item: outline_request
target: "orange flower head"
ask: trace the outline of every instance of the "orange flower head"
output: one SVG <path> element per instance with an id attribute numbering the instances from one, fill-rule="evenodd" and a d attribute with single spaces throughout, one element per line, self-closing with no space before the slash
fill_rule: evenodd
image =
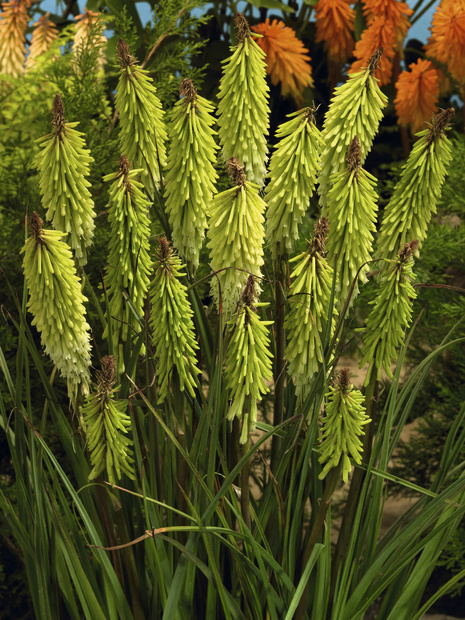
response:
<path id="1" fill-rule="evenodd" d="M 403 125 L 410 125 L 412 133 L 415 133 L 422 128 L 424 121 L 429 120 L 433 114 L 437 112 L 437 104 L 439 96 L 439 76 L 437 71 L 433 64 L 427 60 L 420 59 L 416 62 L 409 65 L 410 71 L 403 71 L 400 75 L 396 84 L 397 94 L 395 100 L 395 106 L 398 117 L 398 124 Z"/>
<path id="2" fill-rule="evenodd" d="M 410 9 L 406 3 L 398 0 L 364 0 L 364 14 L 366 18 L 369 26 L 376 18 L 383 17 L 386 22 L 390 22 L 393 28 L 395 35 L 395 41 L 396 51 L 401 51 L 403 43 L 410 25 L 409 18 L 413 13 L 413 9 Z"/>
<path id="3" fill-rule="evenodd" d="M 33 25 L 34 30 L 32 35 L 31 44 L 28 57 L 26 63 L 26 68 L 29 69 L 33 68 L 37 62 L 37 57 L 49 50 L 53 42 L 58 36 L 59 32 L 54 22 L 49 19 L 50 13 L 47 13 L 39 18 L 37 22 Z"/>
<path id="4" fill-rule="evenodd" d="M 30 5 L 30 0 L 11 0 L 2 4 L 2 13 L 0 13 L 0 73 L 4 73 L 13 77 L 17 77 L 23 73 L 26 51 L 26 42 L 25 33 L 28 25 L 29 17 L 27 10 Z"/>
<path id="5" fill-rule="evenodd" d="M 254 31 L 262 35 L 256 42 L 266 54 L 266 70 L 271 79 L 271 82 L 275 85 L 281 82 L 281 91 L 283 96 L 291 94 L 299 106 L 303 104 L 303 91 L 305 87 L 314 85 L 311 74 L 310 58 L 307 53 L 308 51 L 296 36 L 294 31 L 282 22 L 275 19 L 270 25 L 268 17 L 264 22 L 252 27 Z"/>
<path id="6" fill-rule="evenodd" d="M 349 73 L 357 72 L 367 67 L 371 57 L 378 48 L 383 48 L 383 55 L 379 64 L 379 68 L 374 73 L 375 77 L 379 79 L 381 86 L 389 83 L 392 73 L 392 60 L 395 54 L 395 33 L 391 22 L 385 21 L 384 17 L 379 17 L 374 19 L 368 27 L 363 32 L 361 38 L 357 43 L 354 52 L 354 56 L 358 59 L 353 62 L 349 70 Z"/>
<path id="7" fill-rule="evenodd" d="M 101 13 L 87 10 L 82 14 L 76 16 L 75 33 L 73 47 L 76 51 L 80 46 L 90 45 L 99 49 L 100 51 L 98 62 L 98 67 L 101 71 L 105 63 L 105 57 L 103 48 L 106 46 L 107 40 L 103 33 L 105 26 Z"/>
<path id="8" fill-rule="evenodd" d="M 328 53 L 329 60 L 338 63 L 344 63 L 351 54 L 355 44 L 353 32 L 354 34 L 355 11 L 349 6 L 354 0 L 319 0 L 316 9 L 316 42 L 325 41 L 324 46 Z"/>
<path id="9" fill-rule="evenodd" d="M 455 80 L 459 83 L 462 88 L 465 84 L 465 0 L 447 0 L 438 7 L 433 17 L 431 31 L 432 35 L 427 44 L 425 49 L 427 55 L 446 65 L 449 72 Z"/>

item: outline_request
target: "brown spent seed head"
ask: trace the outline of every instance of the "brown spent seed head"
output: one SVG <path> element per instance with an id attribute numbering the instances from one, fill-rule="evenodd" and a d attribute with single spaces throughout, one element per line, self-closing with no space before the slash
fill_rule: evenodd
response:
<path id="1" fill-rule="evenodd" d="M 165 262 L 171 255 L 172 251 L 171 250 L 170 244 L 166 237 L 167 236 L 163 236 L 159 238 L 159 259 L 161 262 Z"/>
<path id="2" fill-rule="evenodd" d="M 119 60 L 122 69 L 133 66 L 133 65 L 137 64 L 136 58 L 130 53 L 128 44 L 124 40 L 120 38 L 118 41 L 116 48 L 117 52 L 117 56 Z"/>
<path id="3" fill-rule="evenodd" d="M 349 368 L 343 368 L 340 372 L 335 379 L 334 383 L 336 387 L 337 387 L 342 391 L 346 392 L 350 389 L 351 385 L 350 380 L 350 372 Z"/>
<path id="4" fill-rule="evenodd" d="M 114 355 L 105 355 L 101 360 L 101 364 L 102 370 L 96 372 L 97 382 L 97 388 L 99 393 L 103 394 L 107 394 L 111 391 L 115 381 L 116 361 Z"/>
<path id="5" fill-rule="evenodd" d="M 196 90 L 192 81 L 188 78 L 184 78 L 181 83 L 180 88 L 180 95 L 185 98 L 186 103 L 190 103 L 194 101 L 197 94 Z"/>
<path id="6" fill-rule="evenodd" d="M 52 109 L 52 124 L 55 129 L 55 134 L 59 134 L 63 129 L 65 121 L 64 112 L 64 107 L 61 96 L 58 92 L 55 96 Z"/>
<path id="7" fill-rule="evenodd" d="M 434 114 L 431 120 L 431 123 L 426 123 L 427 127 L 429 127 L 430 131 L 426 138 L 428 143 L 436 141 L 449 126 L 451 122 L 455 115 L 455 109 L 451 107 L 447 109 L 441 109 L 438 113 Z"/>
<path id="8" fill-rule="evenodd" d="M 313 238 L 311 244 L 311 254 L 314 255 L 317 253 L 323 255 L 325 251 L 325 244 L 326 240 L 329 230 L 329 220 L 323 216 L 315 225 Z"/>
<path id="9" fill-rule="evenodd" d="M 239 44 L 244 42 L 245 39 L 250 36 L 250 31 L 248 23 L 243 13 L 237 11 L 235 19 L 235 24 L 238 32 L 237 35 Z"/>
<path id="10" fill-rule="evenodd" d="M 316 124 L 316 120 L 315 115 L 317 111 L 321 104 L 316 105 L 314 101 L 311 106 L 307 107 L 305 114 L 305 118 L 308 123 L 311 123 Z"/>
<path id="11" fill-rule="evenodd" d="M 349 169 L 353 171 L 357 171 L 361 165 L 361 145 L 356 135 L 351 142 L 348 148 L 346 155 L 346 161 Z"/>
<path id="12" fill-rule="evenodd" d="M 120 174 L 124 176 L 124 183 L 126 184 L 128 181 L 128 176 L 130 169 L 130 163 L 128 159 L 125 155 L 126 154 L 122 154 L 118 163 Z"/>
<path id="13" fill-rule="evenodd" d="M 240 300 L 242 304 L 250 308 L 253 308 L 256 295 L 255 286 L 255 279 L 253 275 L 249 275 L 245 286 L 242 292 Z"/>
<path id="14" fill-rule="evenodd" d="M 405 243 L 401 248 L 399 252 L 399 258 L 402 263 L 404 263 L 408 261 L 417 249 L 419 244 L 418 240 L 415 239 L 410 242 Z"/>
<path id="15" fill-rule="evenodd" d="M 240 164 L 239 160 L 233 156 L 228 160 L 227 165 L 227 172 L 230 177 L 235 185 L 240 187 L 245 185 L 246 179 L 244 169 L 245 166 Z"/>
<path id="16" fill-rule="evenodd" d="M 368 69 L 371 75 L 379 68 L 379 63 L 381 58 L 383 54 L 383 47 L 379 47 L 373 54 L 369 60 Z"/>
<path id="17" fill-rule="evenodd" d="M 31 215 L 28 222 L 31 230 L 31 233 L 37 243 L 44 244 L 42 237 L 42 231 L 43 221 L 38 214 L 34 211 Z"/>

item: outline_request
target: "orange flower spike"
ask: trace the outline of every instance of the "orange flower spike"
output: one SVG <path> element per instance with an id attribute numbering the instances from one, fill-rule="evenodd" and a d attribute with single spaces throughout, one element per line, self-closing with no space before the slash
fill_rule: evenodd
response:
<path id="1" fill-rule="evenodd" d="M 26 42 L 25 33 L 28 25 L 29 17 L 27 10 L 30 5 L 30 0 L 11 0 L 2 4 L 2 13 L 0 13 L 0 73 L 4 73 L 13 77 L 17 77 L 23 73 L 26 51 Z"/>
<path id="2" fill-rule="evenodd" d="M 310 58 L 307 54 L 308 50 L 296 36 L 294 30 L 285 26 L 284 22 L 274 19 L 271 25 L 268 18 L 264 21 L 251 29 L 263 36 L 256 41 L 266 55 L 266 72 L 270 76 L 272 84 L 276 85 L 281 81 L 281 91 L 283 96 L 291 94 L 299 106 L 303 103 L 303 91 L 305 87 L 314 85 L 311 72 Z"/>
<path id="3" fill-rule="evenodd" d="M 50 13 L 47 13 L 39 18 L 37 22 L 33 25 L 34 30 L 32 35 L 31 44 L 28 57 L 26 63 L 26 68 L 29 69 L 35 67 L 37 57 L 49 50 L 53 42 L 58 36 L 59 32 L 54 22 L 49 19 Z"/>
<path id="4" fill-rule="evenodd" d="M 396 85 L 397 93 L 395 100 L 395 106 L 398 117 L 398 124 L 403 125 L 410 125 L 413 134 L 423 128 L 424 121 L 428 121 L 433 114 L 437 112 L 437 104 L 439 96 L 439 78 L 437 70 L 430 61 L 420 59 L 416 62 L 409 65 L 410 71 L 403 71 L 400 75 Z"/>
<path id="5" fill-rule="evenodd" d="M 409 18 L 413 13 L 413 9 L 409 8 L 407 4 L 398 0 L 364 0 L 365 7 L 363 11 L 369 25 L 375 18 L 383 17 L 386 22 L 390 22 L 395 32 L 396 51 L 400 51 L 410 25 Z"/>
<path id="6" fill-rule="evenodd" d="M 353 0 L 319 0 L 315 10 L 316 18 L 316 42 L 325 42 L 324 46 L 328 54 L 330 62 L 344 63 L 351 54 L 355 44 L 354 37 L 354 31 L 355 13 L 354 9 L 350 8 L 350 4 L 353 4 Z"/>
<path id="7" fill-rule="evenodd" d="M 383 56 L 379 64 L 379 68 L 375 71 L 374 75 L 379 81 L 380 86 L 384 85 L 390 82 L 392 71 L 392 62 L 395 52 L 395 33 L 391 22 L 387 21 L 382 16 L 374 19 L 368 27 L 363 32 L 361 38 L 357 43 L 354 52 L 354 56 L 358 59 L 352 63 L 348 74 L 357 72 L 368 66 L 370 58 L 378 48 L 383 48 Z"/>
<path id="8" fill-rule="evenodd" d="M 465 82 L 465 0 L 450 0 L 442 3 L 437 9 L 433 17 L 431 30 L 432 35 L 425 49 L 427 55 L 432 57 L 445 64 L 453 78 L 457 80 L 462 87 Z"/>

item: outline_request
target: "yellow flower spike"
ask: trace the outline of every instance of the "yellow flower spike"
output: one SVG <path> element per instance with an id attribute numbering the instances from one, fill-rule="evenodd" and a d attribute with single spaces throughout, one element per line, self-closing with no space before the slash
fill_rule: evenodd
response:
<path id="1" fill-rule="evenodd" d="M 25 35 L 28 25 L 29 18 L 28 9 L 31 4 L 31 0 L 9 0 L 11 1 L 2 3 L 2 13 L 0 13 L 0 72 L 14 77 L 18 77 L 23 73 L 26 53 L 26 39 Z"/>

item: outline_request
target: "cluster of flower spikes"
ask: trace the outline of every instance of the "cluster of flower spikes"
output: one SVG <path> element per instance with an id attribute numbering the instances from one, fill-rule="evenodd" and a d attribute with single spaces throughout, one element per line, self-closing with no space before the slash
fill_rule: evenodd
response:
<path id="1" fill-rule="evenodd" d="M 371 58 L 366 69 L 348 76 L 348 80 L 342 85 L 336 88 L 328 110 L 326 114 L 322 134 L 325 144 L 321 159 L 321 171 L 318 179 L 319 187 L 320 202 L 324 215 L 327 202 L 327 195 L 330 188 L 332 175 L 344 169 L 346 152 L 355 134 L 360 142 L 361 152 L 361 166 L 363 164 L 378 130 L 379 123 L 383 114 L 383 109 L 387 104 L 388 98 L 380 89 L 374 75 L 383 51 L 379 48 Z"/>
<path id="2" fill-rule="evenodd" d="M 185 78 L 181 84 L 180 93 L 182 97 L 174 106 L 170 128 L 171 143 L 167 162 L 166 185 L 166 209 L 172 231 L 172 241 L 181 258 L 185 261 L 190 272 L 194 273 L 199 263 L 199 256 L 207 226 L 207 209 L 216 190 L 215 183 L 218 176 L 214 168 L 217 146 L 214 139 L 215 132 L 212 128 L 215 122 L 213 115 L 214 108 L 212 104 L 197 93 L 191 80 Z"/>
<path id="3" fill-rule="evenodd" d="M 402 171 L 401 177 L 385 210 L 377 241 L 377 258 L 392 258 L 400 247 L 410 239 L 416 238 L 419 250 L 425 238 L 432 215 L 436 213 L 437 204 L 447 172 L 448 165 L 452 158 L 450 141 L 445 133 L 448 129 L 455 112 L 452 107 L 438 112 L 424 130 L 417 133 L 417 140 Z"/>
<path id="4" fill-rule="evenodd" d="M 285 354 L 288 364 L 288 374 L 295 379 L 296 394 L 300 402 L 304 401 L 310 387 L 309 383 L 324 361 L 324 350 L 323 343 L 330 312 L 331 294 L 334 272 L 325 259 L 325 244 L 329 227 L 329 221 L 323 216 L 315 226 L 313 239 L 307 251 L 293 258 L 289 262 L 298 262 L 291 274 L 291 283 L 289 300 L 290 310 L 284 321 L 288 340 Z M 334 334 L 337 311 L 334 307 L 331 318 L 330 337 Z"/>
<path id="5" fill-rule="evenodd" d="M 397 357 L 397 351 L 405 341 L 405 332 L 411 321 L 413 300 L 417 297 L 411 282 L 414 278 L 413 269 L 413 255 L 417 248 L 418 242 L 414 240 L 402 247 L 396 257 L 391 260 L 386 260 L 388 267 L 383 269 L 378 293 L 371 303 L 373 307 L 366 322 L 366 328 L 360 328 L 356 331 L 362 331 L 364 343 L 362 350 L 362 358 L 360 362 L 360 368 L 369 363 L 364 385 L 367 386 L 371 379 L 372 373 L 376 373 L 376 379 L 380 381 L 382 369 L 392 380 L 391 364 Z"/>
<path id="6" fill-rule="evenodd" d="M 409 64 L 410 71 L 404 71 L 400 74 L 396 84 L 396 90 L 395 107 L 398 118 L 398 124 L 403 125 L 409 125 L 413 134 L 422 128 L 425 120 L 430 119 L 433 114 L 437 111 L 437 105 L 440 90 L 439 85 L 439 73 L 430 60 L 419 59 L 414 63 Z"/>
<path id="7" fill-rule="evenodd" d="M 323 479 L 331 469 L 342 465 L 343 480 L 346 484 L 352 468 L 349 456 L 351 456 L 357 464 L 361 464 L 363 447 L 359 436 L 365 435 L 363 427 L 371 421 L 367 416 L 364 404 L 365 396 L 351 384 L 348 369 L 343 369 L 335 381 L 333 386 L 329 386 L 329 391 L 326 395 L 326 404 L 322 430 L 319 463 L 326 463 L 318 478 Z"/>
<path id="8" fill-rule="evenodd" d="M 371 259 L 374 234 L 376 230 L 377 197 L 375 177 L 361 167 L 361 152 L 359 140 L 355 136 L 347 152 L 346 159 L 347 165 L 341 172 L 336 174 L 332 180 L 333 185 L 329 193 L 326 211 L 330 226 L 326 247 L 328 263 L 338 272 L 338 280 L 335 291 L 338 309 L 341 310 L 351 292 L 351 304 L 358 293 L 358 281 L 366 282 L 366 273 L 369 268 L 365 263 Z"/>
<path id="9" fill-rule="evenodd" d="M 89 368 L 91 362 L 89 326 L 85 319 L 85 310 L 84 303 L 87 299 L 82 292 L 81 282 L 77 275 L 74 260 L 69 246 L 60 239 L 65 235 L 60 231 L 46 230 L 42 228 L 43 220 L 34 212 L 30 218 L 31 235 L 27 240 L 22 251 L 24 253 L 23 268 L 29 293 L 28 308 L 34 317 L 32 323 L 40 333 L 42 345 L 63 377 L 67 380 L 68 394 L 74 406 L 77 398 L 79 385 L 83 394 L 87 392 L 90 381 Z"/>
<path id="10" fill-rule="evenodd" d="M 270 160 L 269 173 L 270 180 L 265 190 L 268 207 L 266 217 L 267 221 L 266 234 L 271 247 L 273 259 L 276 260 L 293 252 L 295 243 L 299 235 L 299 228 L 308 206 L 309 199 L 313 192 L 320 167 L 319 162 L 322 148 L 324 143 L 320 132 L 316 126 L 313 108 L 306 108 L 288 115 L 290 120 L 280 125 L 275 136 L 280 139 L 276 145 Z"/>
<path id="11" fill-rule="evenodd" d="M 0 74 L 4 73 L 13 77 L 18 77 L 23 73 L 26 53 L 26 32 L 29 20 L 28 8 L 32 5 L 32 0 L 9 0 L 11 1 L 2 3 L 2 13 L 0 13 Z"/>
<path id="12" fill-rule="evenodd" d="M 54 100 L 52 115 L 53 132 L 37 140 L 42 150 L 34 157 L 34 165 L 39 171 L 39 182 L 43 206 L 46 211 L 46 219 L 51 222 L 54 228 L 61 231 L 67 235 L 66 240 L 73 251 L 76 259 L 81 266 L 87 264 L 87 249 L 92 243 L 95 225 L 94 220 L 95 216 L 94 205 L 89 189 L 90 185 L 86 178 L 89 174 L 89 164 L 93 161 L 82 137 L 83 133 L 76 130 L 77 122 L 66 122 L 64 116 L 64 108 L 61 97 L 58 93 Z"/>
<path id="13" fill-rule="evenodd" d="M 120 64 L 120 75 L 116 95 L 116 106 L 118 110 L 121 128 L 119 137 L 121 149 L 135 168 L 141 168 L 145 170 L 141 176 L 143 184 L 151 195 L 158 189 L 162 181 L 162 170 L 166 163 L 166 152 L 165 143 L 167 138 L 163 120 L 163 112 L 161 104 L 156 94 L 156 89 L 146 71 L 139 66 L 136 59 L 130 54 L 128 46 L 121 38 L 117 45 L 117 53 Z"/>
<path id="14" fill-rule="evenodd" d="M 269 17 L 264 21 L 251 28 L 261 36 L 256 42 L 266 54 L 266 72 L 270 77 L 273 85 L 280 83 L 282 96 L 291 95 L 300 108 L 303 104 L 303 92 L 306 87 L 313 86 L 312 71 L 310 63 L 311 59 L 308 54 L 308 50 L 296 36 L 294 30 L 285 25 L 284 22 L 275 19 L 270 23 Z"/>
<path id="15" fill-rule="evenodd" d="M 383 61 L 375 74 L 380 81 L 381 86 L 389 83 L 392 75 L 393 59 L 396 52 L 400 52 L 407 32 L 410 26 L 409 17 L 413 12 L 406 3 L 398 0 L 364 0 L 364 13 L 368 27 L 363 32 L 361 38 L 355 46 L 354 55 L 356 59 L 348 72 L 356 72 L 367 65 L 371 56 L 378 48 L 382 47 L 384 51 Z"/>
<path id="16" fill-rule="evenodd" d="M 437 8 L 433 17 L 431 29 L 431 36 L 425 48 L 425 52 L 428 58 L 432 58 L 445 68 L 452 78 L 458 82 L 460 88 L 463 89 L 465 82 L 465 0 L 442 0 L 440 4 Z"/>
<path id="17" fill-rule="evenodd" d="M 248 279 L 240 299 L 237 313 L 227 322 L 227 327 L 230 338 L 227 347 L 225 369 L 225 384 L 230 394 L 231 406 L 227 417 L 229 421 L 237 418 L 243 422 L 240 437 L 240 443 L 245 444 L 249 439 L 250 433 L 255 430 L 257 418 L 257 401 L 261 400 L 262 395 L 270 391 L 266 383 L 272 379 L 272 355 L 269 350 L 270 341 L 267 326 L 272 325 L 273 321 L 262 321 L 256 311 L 256 307 L 269 305 L 265 303 L 256 303 L 255 279 L 251 274 Z"/>
<path id="18" fill-rule="evenodd" d="M 50 18 L 50 13 L 44 13 L 33 26 L 34 30 L 33 30 L 29 52 L 26 62 L 26 69 L 29 70 L 34 68 L 37 64 L 37 59 L 42 55 L 49 50 L 52 44 L 57 38 L 59 34 L 58 30 L 54 22 Z"/>
<path id="19" fill-rule="evenodd" d="M 122 342 L 129 341 L 131 334 L 139 332 L 139 319 L 144 313 L 144 304 L 150 285 L 150 276 L 152 268 L 152 262 L 150 258 L 150 222 L 148 214 L 149 203 L 146 199 L 142 184 L 136 178 L 143 171 L 139 169 L 131 170 L 129 161 L 123 153 L 119 162 L 119 171 L 105 176 L 104 182 L 114 181 L 109 191 L 109 211 L 110 233 L 108 264 L 106 268 L 104 280 L 105 292 L 108 297 L 108 307 L 107 326 L 102 336 L 107 337 L 111 334 L 113 351 L 117 359 L 117 366 L 120 373 L 124 371 Z"/>
<path id="20" fill-rule="evenodd" d="M 319 0 L 315 8 L 316 42 L 324 42 L 325 49 L 328 53 L 328 59 L 331 63 L 342 64 L 351 56 L 355 43 L 354 36 L 355 10 L 349 6 L 353 4 L 353 0 Z"/>
<path id="21" fill-rule="evenodd" d="M 223 61 L 224 67 L 219 89 L 218 120 L 220 141 L 225 161 L 235 157 L 244 164 L 248 180 L 262 186 L 265 178 L 268 148 L 266 138 L 269 126 L 268 87 L 266 80 L 265 54 L 253 39 L 247 21 L 241 12 L 236 15 L 236 24 L 238 31 L 238 45 L 231 49 L 232 55 Z"/>
<path id="22" fill-rule="evenodd" d="M 159 389 L 159 403 L 167 397 L 170 382 L 173 378 L 173 373 L 176 372 L 180 391 L 187 390 L 192 397 L 197 384 L 196 378 L 200 371 L 196 365 L 196 359 L 195 350 L 199 348 L 195 338 L 193 319 L 193 313 L 188 300 L 186 287 L 179 279 L 186 274 L 182 272 L 183 266 L 179 257 L 175 254 L 166 237 L 160 237 L 159 246 L 155 261 L 155 272 L 150 294 L 151 300 L 151 310 L 150 325 L 152 329 L 152 341 L 154 349 L 154 356 L 158 361 L 156 379 Z"/>
<path id="23" fill-rule="evenodd" d="M 246 180 L 244 168 L 234 156 L 228 161 L 228 172 L 235 186 L 216 195 L 211 202 L 209 210 L 209 222 L 207 234 L 209 240 L 207 245 L 210 250 L 210 261 L 212 269 L 216 272 L 211 285 L 212 294 L 218 307 L 227 319 L 236 311 L 237 304 L 249 273 L 260 277 L 263 263 L 264 219 L 266 205 L 259 193 L 259 186 Z"/>
<path id="24" fill-rule="evenodd" d="M 81 408 L 81 413 L 83 417 L 83 424 L 87 439 L 87 445 L 90 455 L 92 469 L 89 475 L 89 480 L 95 479 L 106 470 L 109 482 L 114 485 L 124 474 L 134 480 L 132 441 L 127 435 L 132 423 L 126 412 L 128 404 L 128 400 L 115 400 L 115 394 L 120 387 L 115 385 L 115 358 L 111 356 L 104 356 L 101 361 L 102 370 L 96 373 L 97 377 L 96 390 L 87 396 Z"/>

